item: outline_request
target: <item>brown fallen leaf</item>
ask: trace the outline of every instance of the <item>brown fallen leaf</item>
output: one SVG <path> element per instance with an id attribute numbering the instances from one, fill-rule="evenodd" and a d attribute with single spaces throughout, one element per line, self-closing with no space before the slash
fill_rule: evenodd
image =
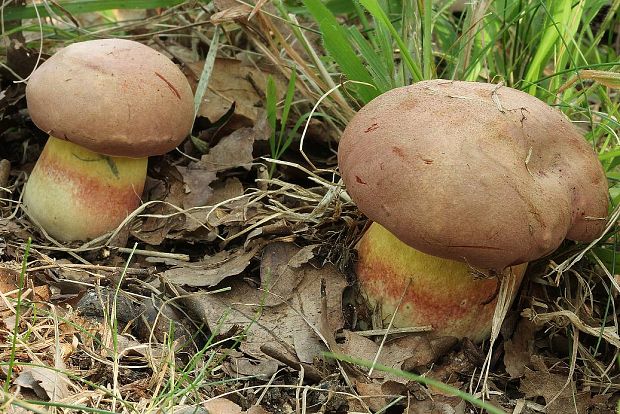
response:
<path id="1" fill-rule="evenodd" d="M 255 206 L 248 207 L 247 203 L 247 199 L 242 199 L 238 200 L 234 200 L 227 204 L 226 209 L 220 208 L 214 210 L 208 215 L 207 220 L 208 225 L 213 227 L 224 226 L 230 226 L 241 225 L 245 223 L 251 222 L 254 217 L 258 214 L 258 212 Z"/>
<path id="2" fill-rule="evenodd" d="M 211 148 L 207 154 L 203 155 L 198 163 L 195 163 L 196 168 L 200 167 L 207 171 L 215 172 L 227 170 L 233 168 L 242 167 L 249 170 L 253 159 L 254 141 L 268 138 L 255 128 L 239 128 L 229 135 L 221 139 L 215 146 Z"/>
<path id="3" fill-rule="evenodd" d="M 240 196 L 244 193 L 244 189 L 242 183 L 238 178 L 234 177 L 230 177 L 223 181 L 218 181 L 213 184 L 213 192 L 212 196 L 209 200 L 210 205 L 215 205 L 221 202 Z"/>
<path id="4" fill-rule="evenodd" d="M 0 292 L 3 294 L 14 291 L 17 289 L 19 273 L 14 267 L 13 265 L 2 264 L 0 267 Z M 11 267 L 4 267 L 9 266 Z"/>
<path id="5" fill-rule="evenodd" d="M 137 238 L 151 245 L 159 245 L 166 239 L 192 239 L 188 233 L 200 230 L 199 240 L 213 240 L 217 235 L 217 226 L 231 222 L 227 219 L 221 220 L 222 210 L 211 211 L 213 206 L 228 199 L 243 194 L 243 187 L 238 179 L 230 179 L 218 184 L 217 174 L 230 169 L 241 168 L 250 169 L 254 160 L 253 153 L 255 141 L 268 139 L 270 132 L 266 120 L 262 118 L 251 128 L 241 128 L 224 137 L 199 160 L 184 166 L 176 166 L 160 163 L 154 170 L 155 178 L 149 178 L 145 191 L 146 199 L 162 201 L 153 204 L 144 212 L 146 216 L 141 224 L 133 226 L 130 233 Z M 251 217 L 251 212 L 246 209 L 247 200 L 242 200 L 238 205 L 240 210 L 234 209 L 225 214 L 230 218 L 233 213 L 236 221 L 244 221 Z M 226 207 L 235 207 L 234 202 Z"/>
<path id="6" fill-rule="evenodd" d="M 184 411 L 180 414 L 271 414 L 259 406 L 253 406 L 244 412 L 238 404 L 224 398 L 216 398 L 214 399 L 203 403 L 202 407 L 186 407 Z"/>
<path id="7" fill-rule="evenodd" d="M 145 199 L 162 201 L 150 206 L 145 212 L 148 216 L 138 226 L 134 226 L 131 230 L 132 235 L 145 242 L 152 245 L 159 245 L 166 239 L 177 239 L 184 238 L 187 233 L 204 227 L 204 223 L 209 209 L 200 210 L 189 210 L 196 207 L 201 207 L 213 205 L 221 201 L 221 194 L 216 194 L 213 188 L 217 179 L 217 173 L 199 162 L 193 162 L 186 166 L 173 166 L 162 163 L 158 165 L 157 173 L 160 178 L 148 178 L 145 193 Z M 189 211 L 185 214 L 179 210 Z"/>
<path id="8" fill-rule="evenodd" d="M 371 382 L 369 383 L 361 381 L 355 381 L 355 387 L 359 395 L 367 406 L 374 412 L 379 412 L 391 403 L 396 398 L 400 397 L 400 392 L 395 393 L 391 393 L 383 387 L 383 383 L 375 382 Z M 365 407 L 360 407 L 357 409 L 362 409 Z"/>
<path id="9" fill-rule="evenodd" d="M 422 401 L 418 401 L 411 398 L 409 400 L 409 404 L 406 408 L 403 414 L 464 414 L 466 406 L 465 401 L 457 397 L 435 396 L 431 399 L 426 399 Z"/>
<path id="10" fill-rule="evenodd" d="M 213 191 L 210 185 L 217 177 L 215 172 L 207 170 L 196 163 L 190 163 L 188 167 L 176 166 L 177 170 L 181 173 L 184 186 L 184 194 L 181 205 L 184 209 L 195 207 L 208 205 L 210 199 L 213 193 Z"/>
<path id="11" fill-rule="evenodd" d="M 279 365 L 275 360 L 256 360 L 245 357 L 233 357 L 228 361 L 223 364 L 224 373 L 225 372 L 232 377 L 247 377 L 249 376 L 256 377 L 263 380 L 268 380 L 271 376 L 277 372 Z"/>
<path id="12" fill-rule="evenodd" d="M 0 295 L 8 295 L 12 298 L 16 298 L 19 289 L 21 265 L 17 262 L 9 261 L 0 264 Z M 22 296 L 28 294 L 29 299 L 43 303 L 49 300 L 51 296 L 50 285 L 44 284 L 37 286 L 33 286 L 32 280 L 27 273 L 23 281 Z M 8 307 L 5 301 L 0 298 L 0 312 L 6 311 Z"/>
<path id="13" fill-rule="evenodd" d="M 201 261 L 188 263 L 170 269 L 163 272 L 161 275 L 171 283 L 178 285 L 182 285 L 208 287 L 214 286 L 218 284 L 227 277 L 237 275 L 244 271 L 250 263 L 251 259 L 256 255 L 263 245 L 259 243 L 246 252 L 241 249 L 231 251 L 223 250 L 212 256 L 206 257 Z"/>
<path id="14" fill-rule="evenodd" d="M 138 225 L 132 227 L 131 231 L 131 235 L 148 244 L 155 246 L 161 244 L 173 229 L 182 228 L 185 222 L 185 218 L 182 214 L 178 214 L 178 210 L 172 207 L 182 208 L 183 202 L 185 195 L 185 187 L 181 173 L 175 167 L 160 163 L 158 166 L 158 174 L 165 177 L 165 180 L 148 178 L 144 194 L 144 198 L 148 200 L 158 200 L 163 201 L 152 205 L 144 212 L 150 215 Z"/>
<path id="15" fill-rule="evenodd" d="M 58 401 L 69 396 L 69 387 L 70 381 L 66 375 L 58 371 L 48 367 L 40 366 L 25 366 L 15 380 L 16 385 L 33 390 L 36 395 L 41 399 L 47 401 Z"/>
<path id="16" fill-rule="evenodd" d="M 267 245 L 263 250 L 261 259 L 260 274 L 262 288 L 268 290 L 271 294 L 265 298 L 265 306 L 272 306 L 288 301 L 300 282 L 301 278 L 295 277 L 295 273 L 299 274 L 299 268 L 310 260 L 314 255 L 313 251 L 316 245 L 307 246 L 300 249 L 300 248 L 291 243 L 278 242 Z"/>
<path id="17" fill-rule="evenodd" d="M 218 398 L 211 400 L 204 403 L 202 405 L 208 412 L 210 414 L 242 414 L 242 409 L 240 406 L 233 402 L 224 398 Z"/>
<path id="18" fill-rule="evenodd" d="M 576 414 L 585 413 L 590 403 L 590 394 L 587 392 L 579 392 L 576 388 L 575 381 L 570 381 L 567 385 L 567 379 L 565 376 L 550 372 L 541 357 L 534 355 L 531 360 L 535 367 L 535 371 L 526 367 L 524 373 L 524 377 L 521 381 L 519 389 L 525 394 L 525 398 L 542 397 L 545 399 L 547 414 L 567 414 L 574 413 Z"/>
<path id="19" fill-rule="evenodd" d="M 415 334 L 408 334 L 385 342 L 377 360 L 378 364 L 401 370 L 409 371 L 415 368 L 428 365 L 444 355 L 451 346 L 457 341 L 453 338 L 436 338 L 432 340 L 425 335 Z M 373 362 L 379 349 L 379 344 L 367 338 L 350 331 L 344 330 L 345 339 L 341 349 L 346 355 L 354 355 L 358 358 Z M 404 385 L 408 380 L 400 377 L 373 369 L 372 378 L 390 380 Z"/>
<path id="20" fill-rule="evenodd" d="M 221 118 L 228 110 L 233 102 L 237 103 L 234 117 L 238 118 L 238 124 L 248 126 L 255 125 L 260 116 L 268 77 L 272 76 L 276 84 L 277 90 L 283 94 L 286 90 L 286 83 L 282 76 L 272 71 L 267 67 L 246 64 L 239 60 L 222 58 L 216 58 L 209 82 L 209 86 L 197 115 L 206 117 L 212 122 Z M 189 67 L 198 79 L 203 70 L 204 62 L 189 63 Z M 236 3 L 233 7 L 240 4 Z"/>
<path id="21" fill-rule="evenodd" d="M 212 193 L 208 200 L 208 207 L 197 209 L 192 209 L 185 212 L 185 220 L 181 228 L 177 227 L 173 228 L 167 237 L 170 239 L 181 239 L 186 241 L 195 240 L 202 242 L 215 240 L 218 233 L 218 229 L 214 227 L 209 227 L 205 225 L 212 214 L 210 206 L 214 206 L 221 202 L 241 196 L 244 192 L 243 186 L 237 177 L 231 177 L 222 181 L 218 180 L 213 182 L 210 186 L 212 189 Z"/>
<path id="22" fill-rule="evenodd" d="M 531 321 L 525 318 L 521 318 L 518 323 L 515 331 L 512 337 L 504 342 L 504 363 L 506 371 L 512 379 L 522 377 L 525 373 L 526 367 L 530 364 L 530 360 L 533 353 L 534 335 L 537 330 L 537 326 Z"/>
<path id="23" fill-rule="evenodd" d="M 235 279 L 229 283 L 231 290 L 223 293 L 203 295 L 194 295 L 184 300 L 186 304 L 207 323 L 212 330 L 218 328 L 222 333 L 236 325 L 245 327 L 246 337 L 240 346 L 242 351 L 256 358 L 266 358 L 260 347 L 268 343 L 279 349 L 284 353 L 294 352 L 302 362 L 310 362 L 325 349 L 315 331 L 321 317 L 321 281 L 325 280 L 328 308 L 328 314 L 326 318 L 333 333 L 342 326 L 342 292 L 346 286 L 345 277 L 332 265 L 327 265 L 322 268 L 315 268 L 309 265 L 303 265 L 294 272 L 290 272 L 287 277 L 300 279 L 289 301 L 273 306 L 265 306 L 266 298 L 270 295 L 269 291 L 258 289 L 241 280 Z M 281 281 L 282 284 L 293 285 L 291 281 Z"/>
<path id="24" fill-rule="evenodd" d="M 26 240 L 33 235 L 23 227 L 19 225 L 17 220 L 0 219 L 0 236 L 5 237 L 9 236 L 16 239 Z"/>

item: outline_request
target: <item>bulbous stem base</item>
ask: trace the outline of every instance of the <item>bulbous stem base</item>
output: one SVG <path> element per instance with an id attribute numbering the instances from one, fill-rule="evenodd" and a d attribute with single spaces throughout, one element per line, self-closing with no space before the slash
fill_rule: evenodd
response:
<path id="1" fill-rule="evenodd" d="M 114 229 L 138 206 L 146 178 L 147 158 L 135 159 L 102 155 L 88 150 L 70 142 L 50 137 L 26 184 L 23 197 L 25 210 L 50 236 L 62 241 L 85 240 L 95 238 Z"/>
<path id="2" fill-rule="evenodd" d="M 358 243 L 358 259 L 356 270 L 361 290 L 371 307 L 379 310 L 386 326 L 395 311 L 397 311 L 393 327 L 404 327 L 432 325 L 432 336 L 453 336 L 459 338 L 467 337 L 478 342 L 488 338 L 491 331 L 493 317 L 498 297 L 500 278 L 512 276 L 516 278 L 515 294 L 522 280 L 527 264 L 523 264 L 507 268 L 501 273 L 476 270 L 464 263 L 428 255 L 408 246 L 379 224 L 373 223 Z M 399 307 L 399 299 L 403 298 Z"/>

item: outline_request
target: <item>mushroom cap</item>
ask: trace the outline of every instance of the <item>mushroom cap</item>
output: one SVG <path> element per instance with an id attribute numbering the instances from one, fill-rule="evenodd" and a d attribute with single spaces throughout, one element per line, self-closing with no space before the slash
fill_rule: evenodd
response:
<path id="1" fill-rule="evenodd" d="M 340 170 L 348 192 L 363 213 L 385 227 L 403 242 L 427 254 L 465 262 L 475 267 L 499 269 L 540 258 L 556 249 L 565 238 L 578 241 L 592 241 L 604 231 L 608 209 L 608 189 L 605 174 L 592 148 L 562 113 L 530 95 L 504 86 L 471 82 L 431 80 L 392 90 L 376 98 L 357 113 L 346 128 L 339 145 L 338 158 Z"/>
<path id="2" fill-rule="evenodd" d="M 189 133 L 194 119 L 193 96 L 189 83 L 179 68 L 164 55 L 141 43 L 120 39 L 105 39 L 75 43 L 59 51 L 42 64 L 30 77 L 26 90 L 29 113 L 34 123 L 42 130 L 57 138 L 68 140 L 95 152 L 107 155 L 139 158 L 166 153 L 177 146 Z"/>

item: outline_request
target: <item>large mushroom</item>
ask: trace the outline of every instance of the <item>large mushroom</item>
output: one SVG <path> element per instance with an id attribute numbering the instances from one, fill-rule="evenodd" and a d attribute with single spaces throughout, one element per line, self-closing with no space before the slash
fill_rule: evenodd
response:
<path id="1" fill-rule="evenodd" d="M 192 90 L 182 72 L 164 55 L 138 42 L 119 39 L 103 39 L 72 44 L 53 55 L 31 75 L 26 92 L 29 113 L 34 123 L 50 137 L 26 184 L 24 192 L 24 205 L 29 215 L 52 236 L 62 241 L 85 240 L 97 237 L 117 227 L 139 203 L 145 181 L 148 156 L 163 154 L 173 149 L 189 134 L 194 119 Z"/>
<path id="2" fill-rule="evenodd" d="M 436 334 L 483 340 L 489 336 L 499 280 L 497 276 L 512 272 L 519 282 L 528 262 L 549 254 L 566 238 L 577 241 L 591 241 L 603 232 L 608 211 L 608 191 L 606 178 L 594 151 L 562 113 L 530 95 L 504 86 L 460 81 L 432 80 L 392 90 L 375 99 L 359 111 L 346 128 L 341 140 L 338 153 L 339 167 L 348 192 L 359 208 L 373 223 L 359 242 L 357 272 L 361 288 L 372 306 L 378 306 L 386 320 L 398 309 L 395 326 L 432 325 Z"/>

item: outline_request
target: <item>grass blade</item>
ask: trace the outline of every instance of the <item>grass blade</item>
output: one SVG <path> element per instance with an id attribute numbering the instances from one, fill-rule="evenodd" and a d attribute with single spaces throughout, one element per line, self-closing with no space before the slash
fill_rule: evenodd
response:
<path id="1" fill-rule="evenodd" d="M 198 85 L 197 84 L 194 100 L 194 118 L 197 115 L 207 89 L 210 77 L 214 66 L 219 44 L 219 26 L 216 26 L 212 37 L 210 46 L 203 68 Z"/>
<path id="2" fill-rule="evenodd" d="M 349 32 L 359 51 L 366 61 L 375 85 L 381 93 L 385 92 L 395 87 L 389 76 L 391 72 L 384 64 L 384 62 L 381 58 L 375 51 L 370 43 L 363 36 L 356 27 L 350 27 Z"/>
<path id="3" fill-rule="evenodd" d="M 547 26 L 543 33 L 541 42 L 530 64 L 524 79 L 526 82 L 530 83 L 539 78 L 543 71 L 544 67 L 553 51 L 562 32 L 566 21 L 570 16 L 571 2 L 558 1 L 552 3 L 552 8 L 549 13 Z M 536 85 L 531 85 L 528 90 L 529 93 L 535 95 L 536 91 Z"/>
<path id="4" fill-rule="evenodd" d="M 281 121 L 282 127 L 279 136 L 278 143 L 280 147 L 280 145 L 286 129 L 285 126 L 286 126 L 295 91 L 296 77 L 296 71 L 292 71 L 287 90 L 287 92 L 283 106 Z"/>
<path id="5" fill-rule="evenodd" d="M 182 3 L 186 0 L 88 0 L 78 0 L 80 1 L 62 2 L 62 8 L 50 2 L 49 6 L 53 12 L 60 14 L 67 12 L 73 15 L 114 9 L 152 9 L 162 7 L 171 7 Z M 4 20 L 7 21 L 37 18 L 37 13 L 34 6 L 29 5 L 25 7 L 8 7 L 4 8 L 3 13 Z M 48 17 L 49 13 L 46 8 L 39 4 L 38 8 L 40 17 Z"/>
<path id="6" fill-rule="evenodd" d="M 408 68 L 412 75 L 414 81 L 419 81 L 423 79 L 422 71 L 417 63 L 416 63 L 406 45 L 392 24 L 384 10 L 379 5 L 376 0 L 360 0 L 360 3 L 372 14 L 375 19 L 386 27 L 392 35 L 400 50 L 400 52 Z"/>
<path id="7" fill-rule="evenodd" d="M 465 392 L 434 379 L 399 370 L 389 367 L 363 360 L 343 355 L 328 354 L 328 356 L 338 360 L 370 368 L 373 367 L 377 370 L 388 373 L 438 389 L 447 394 L 458 397 L 476 406 L 485 410 L 490 414 L 506 414 L 505 411 L 487 402 L 485 402 Z"/>
<path id="8" fill-rule="evenodd" d="M 269 76 L 267 82 L 265 97 L 265 102 L 267 114 L 267 118 L 271 131 L 269 142 L 270 150 L 271 154 L 274 155 L 276 150 L 277 117 L 277 91 L 275 83 L 272 76 Z"/>
<path id="9" fill-rule="evenodd" d="M 432 0 L 424 0 L 423 32 L 423 59 L 424 79 L 431 79 L 434 71 L 432 48 Z"/>
<path id="10" fill-rule="evenodd" d="M 320 0 L 304 0 L 304 3 L 319 25 L 323 36 L 324 46 L 348 79 L 371 84 L 374 84 L 370 75 L 351 45 L 350 40 L 345 29 L 340 24 L 326 6 L 322 4 Z M 364 103 L 368 102 L 378 95 L 377 90 L 360 85 L 355 85 L 354 88 Z"/>

